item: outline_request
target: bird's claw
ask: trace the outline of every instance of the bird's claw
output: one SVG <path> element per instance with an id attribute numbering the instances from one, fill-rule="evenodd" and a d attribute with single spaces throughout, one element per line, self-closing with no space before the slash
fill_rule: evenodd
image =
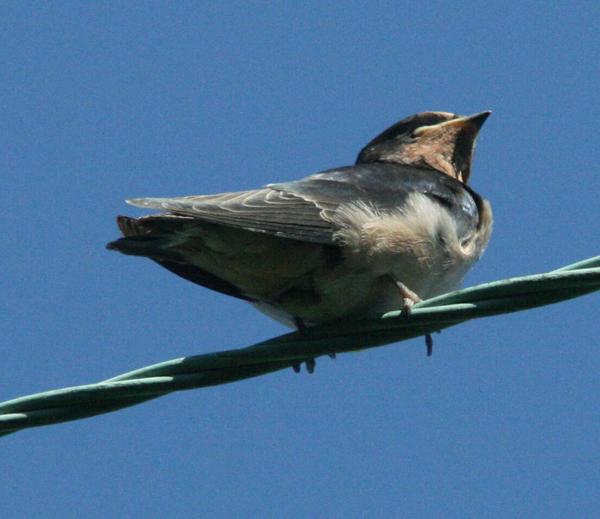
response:
<path id="1" fill-rule="evenodd" d="M 395 283 L 399 289 L 402 296 L 402 315 L 409 317 L 412 312 L 412 307 L 417 303 L 423 301 L 420 297 L 400 281 L 395 280 Z M 431 334 L 425 334 L 425 340 L 427 351 L 427 356 L 431 356 L 433 351 L 433 340 Z"/>
<path id="2" fill-rule="evenodd" d="M 314 373 L 316 363 L 315 359 L 311 358 L 304 361 L 304 363 L 306 366 L 306 371 L 310 374 Z M 303 363 L 296 363 L 292 365 L 292 369 L 293 369 L 295 373 L 300 373 L 301 369 L 301 364 Z"/>
<path id="3" fill-rule="evenodd" d="M 306 366 L 306 371 L 310 374 L 314 373 L 316 365 L 316 361 L 313 357 L 304 361 L 304 363 Z M 301 363 L 296 363 L 291 366 L 295 373 L 300 373 L 301 369 Z M 336 359 L 336 353 L 329 353 L 328 356 L 333 359 Z"/>
<path id="4" fill-rule="evenodd" d="M 410 316 L 412 312 L 412 307 L 414 306 L 415 302 L 414 300 L 408 298 L 404 298 L 403 300 L 402 309 L 402 315 L 406 317 Z"/>
<path id="5" fill-rule="evenodd" d="M 394 281 L 399 290 L 402 297 L 402 314 L 406 316 L 410 316 L 412 311 L 412 307 L 417 303 L 423 300 L 414 292 L 408 288 L 405 284 L 399 281 L 395 280 Z"/>
<path id="6" fill-rule="evenodd" d="M 433 339 L 431 334 L 426 334 L 425 336 L 425 340 L 427 351 L 427 357 L 432 356 L 433 348 Z"/>

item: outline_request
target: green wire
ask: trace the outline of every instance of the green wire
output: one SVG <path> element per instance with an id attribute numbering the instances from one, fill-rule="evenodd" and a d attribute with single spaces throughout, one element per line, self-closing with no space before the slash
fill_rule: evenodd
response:
<path id="1" fill-rule="evenodd" d="M 305 360 L 328 354 L 348 352 L 389 344 L 428 334 L 472 319 L 513 312 L 567 300 L 600 290 L 600 255 L 547 273 L 506 279 L 463 289 L 426 300 L 414 306 L 409 317 L 399 311 L 389 312 L 381 318 L 327 324 L 287 334 L 244 348 L 175 359 L 138 369 L 98 383 L 64 388 L 25 396 L 0 403 L 0 436 L 26 428 L 58 423 L 102 414 L 138 404 L 176 391 L 217 385 L 262 375 L 293 366 Z"/>

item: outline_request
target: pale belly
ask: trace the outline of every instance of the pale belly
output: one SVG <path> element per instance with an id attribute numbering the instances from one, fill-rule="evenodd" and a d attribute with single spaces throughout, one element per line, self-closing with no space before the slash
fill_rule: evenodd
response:
<path id="1" fill-rule="evenodd" d="M 272 318 L 292 327 L 297 327 L 299 323 L 309 326 L 324 322 L 345 319 L 377 318 L 388 312 L 401 309 L 404 304 L 404 297 L 394 280 L 400 281 L 422 299 L 433 297 L 459 288 L 471 262 L 466 262 L 449 269 L 447 264 L 434 265 L 430 271 L 426 272 L 414 267 L 405 269 L 405 275 L 401 275 L 401 269 L 375 277 L 372 272 L 345 272 L 339 276 L 332 274 L 314 280 L 314 293 L 291 293 L 282 297 L 280 301 L 271 303 L 261 302 L 252 304 L 259 310 Z"/>

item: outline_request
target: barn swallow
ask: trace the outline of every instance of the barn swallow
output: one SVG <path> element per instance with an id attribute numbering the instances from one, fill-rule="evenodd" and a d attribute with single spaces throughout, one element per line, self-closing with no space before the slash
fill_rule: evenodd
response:
<path id="1" fill-rule="evenodd" d="M 275 184 L 249 191 L 168 198 L 138 198 L 127 201 L 131 205 L 163 212 L 137 218 L 119 216 L 117 221 L 123 237 L 106 245 L 127 255 L 146 256 L 172 272 L 192 282 L 247 301 L 270 316 L 299 329 L 333 320 L 376 317 L 401 307 L 408 312 L 413 303 L 458 288 L 471 265 L 481 257 L 492 232 L 492 206 L 468 186 L 476 138 L 490 111 L 470 116 L 462 116 L 445 112 L 422 112 L 399 121 L 369 142 L 360 152 L 354 165 L 324 171 L 299 180 Z"/>

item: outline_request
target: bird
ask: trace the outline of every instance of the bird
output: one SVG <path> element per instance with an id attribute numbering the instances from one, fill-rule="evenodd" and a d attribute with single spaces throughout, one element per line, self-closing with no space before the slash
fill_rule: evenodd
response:
<path id="1" fill-rule="evenodd" d="M 389 311 L 401 309 L 408 315 L 412 306 L 419 301 L 459 288 L 467 271 L 482 256 L 492 233 L 493 219 L 491 204 L 469 186 L 474 151 L 478 133 L 491 112 L 487 111 L 468 116 L 428 110 L 406 117 L 379 134 L 361 149 L 354 164 L 325 170 L 298 180 L 269 184 L 259 189 L 215 194 L 126 200 L 130 205 L 161 212 L 139 217 L 117 216 L 117 224 L 123 236 L 106 247 L 128 255 L 147 257 L 186 280 L 248 302 L 271 317 L 299 330 L 333 321 L 378 317 Z M 432 349 L 428 338 L 428 355 Z"/>

